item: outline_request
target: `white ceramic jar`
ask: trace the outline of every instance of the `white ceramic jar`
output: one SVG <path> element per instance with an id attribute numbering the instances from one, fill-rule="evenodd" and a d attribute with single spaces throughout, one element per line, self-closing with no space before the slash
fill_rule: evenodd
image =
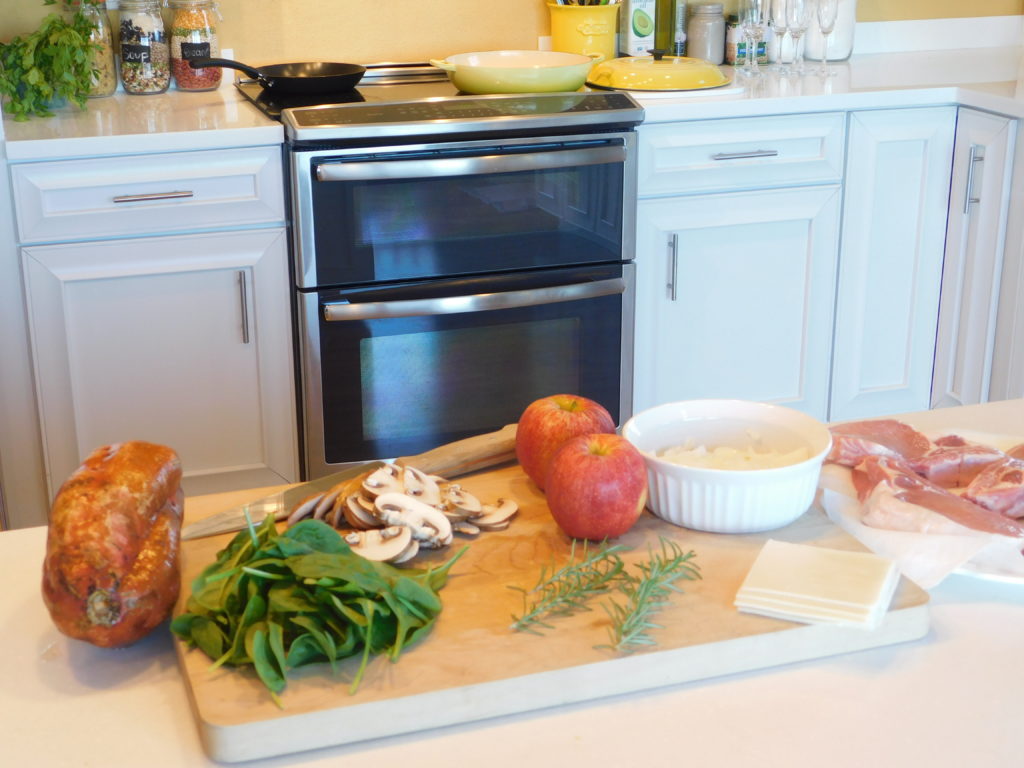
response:
<path id="1" fill-rule="evenodd" d="M 687 57 L 702 59 L 716 65 L 722 64 L 724 60 L 726 24 L 721 3 L 695 5 L 687 27 Z"/>

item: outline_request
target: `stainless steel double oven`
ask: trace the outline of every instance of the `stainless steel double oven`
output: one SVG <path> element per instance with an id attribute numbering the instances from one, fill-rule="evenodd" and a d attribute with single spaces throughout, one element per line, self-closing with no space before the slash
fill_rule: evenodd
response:
<path id="1" fill-rule="evenodd" d="M 502 97 L 453 97 L 374 106 L 361 116 L 349 105 L 286 110 L 294 228 L 295 280 L 306 476 L 313 479 L 351 462 L 410 454 L 514 422 L 532 399 L 560 392 L 578 393 L 603 403 L 619 422 L 629 415 L 632 390 L 632 332 L 634 295 L 635 125 L 643 114 L 629 97 L 619 93 L 582 93 Z"/>

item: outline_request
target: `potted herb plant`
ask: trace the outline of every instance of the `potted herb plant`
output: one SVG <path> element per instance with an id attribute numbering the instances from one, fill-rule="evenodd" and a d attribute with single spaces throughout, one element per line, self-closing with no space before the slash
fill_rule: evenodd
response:
<path id="1" fill-rule="evenodd" d="M 102 6 L 102 0 L 43 0 L 43 5 L 60 5 L 64 13 L 49 13 L 35 31 L 0 44 L 0 96 L 7 98 L 3 108 L 21 122 L 32 116 L 53 116 L 50 108 L 53 103 L 64 99 L 84 109 L 91 88 L 93 75 L 93 54 L 100 47 L 89 38 L 96 26 L 82 6 Z"/>

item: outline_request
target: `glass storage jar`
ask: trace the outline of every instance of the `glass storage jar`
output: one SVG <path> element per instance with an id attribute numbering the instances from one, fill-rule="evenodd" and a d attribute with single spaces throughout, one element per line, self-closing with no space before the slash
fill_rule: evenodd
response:
<path id="1" fill-rule="evenodd" d="M 193 69 L 188 60 L 199 57 L 220 57 L 220 50 L 217 32 L 217 21 L 221 19 L 217 3 L 213 0 L 170 0 L 170 6 L 174 11 L 171 27 L 170 55 L 171 67 L 176 87 L 185 91 L 200 91 L 213 90 L 220 85 L 222 69 L 218 67 L 208 67 Z"/>
<path id="2" fill-rule="evenodd" d="M 725 48 L 726 27 L 722 3 L 699 4 L 694 8 L 687 27 L 687 53 L 689 57 L 703 59 L 716 65 L 723 64 Z"/>
<path id="3" fill-rule="evenodd" d="M 92 23 L 94 28 L 90 36 L 90 42 L 99 47 L 93 50 L 91 63 L 93 71 L 88 98 L 106 97 L 113 94 L 117 86 L 117 77 L 110 20 L 103 5 L 96 5 L 85 1 L 80 7 L 83 16 Z"/>
<path id="4" fill-rule="evenodd" d="M 163 93 L 169 88 L 170 80 L 169 47 L 166 39 L 161 9 L 159 0 L 119 0 L 120 34 L 121 80 L 126 93 L 139 95 Z"/>

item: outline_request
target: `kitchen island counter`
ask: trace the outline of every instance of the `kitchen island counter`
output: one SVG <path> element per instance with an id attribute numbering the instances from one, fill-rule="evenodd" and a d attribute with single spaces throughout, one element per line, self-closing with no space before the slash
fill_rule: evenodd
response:
<path id="1" fill-rule="evenodd" d="M 455 760 L 470 765 L 506 766 L 623 765 L 678 766 L 682 761 L 717 766 L 907 766 L 1015 765 L 1024 747 L 1024 733 L 1015 725 L 1016 699 L 1024 684 L 1024 668 L 1019 663 L 1019 638 L 1024 635 L 1024 585 L 955 575 L 931 591 L 931 631 L 920 641 L 453 727 L 261 761 L 258 766 L 448 766 Z M 51 624 L 39 595 L 39 576 L 45 545 L 45 528 L 31 528 L 0 534 L 0 571 L 7 586 L 0 603 L 6 646 L 0 665 L 5 684 L 0 691 L 0 738 L 11 765 L 82 766 L 214 766 L 204 757 L 169 635 L 162 630 L 128 650 L 100 650 L 62 637 Z M 1024 399 L 906 415 L 906 420 L 926 430 L 953 428 L 1024 436 Z M 186 510 L 233 503 L 224 499 L 189 500 Z"/>

